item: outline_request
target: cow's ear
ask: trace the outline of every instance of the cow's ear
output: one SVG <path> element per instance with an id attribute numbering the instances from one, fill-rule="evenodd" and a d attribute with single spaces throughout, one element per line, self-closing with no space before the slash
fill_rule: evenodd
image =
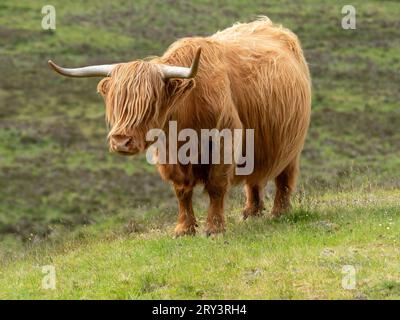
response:
<path id="1" fill-rule="evenodd" d="M 109 77 L 103 79 L 98 83 L 97 88 L 97 92 L 98 92 L 103 96 L 105 96 L 108 91 L 109 86 L 109 82 L 110 78 L 107 78 Z"/>
<path id="2" fill-rule="evenodd" d="M 171 99 L 175 99 L 183 96 L 187 93 L 192 89 L 193 89 L 195 85 L 195 81 L 192 79 L 168 79 L 165 84 L 165 88 L 167 97 Z"/>

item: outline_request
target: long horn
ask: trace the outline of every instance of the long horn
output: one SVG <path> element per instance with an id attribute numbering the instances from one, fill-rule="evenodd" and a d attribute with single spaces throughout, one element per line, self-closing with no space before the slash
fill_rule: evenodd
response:
<path id="1" fill-rule="evenodd" d="M 161 65 L 161 69 L 163 73 L 163 77 L 165 80 L 171 78 L 181 78 L 188 79 L 193 78 L 196 76 L 198 69 L 200 58 L 201 50 L 200 46 L 196 52 L 195 58 L 194 59 L 190 68 L 184 67 L 173 66 L 165 65 Z"/>
<path id="2" fill-rule="evenodd" d="M 48 63 L 53 70 L 62 75 L 72 77 L 104 77 L 109 76 L 116 64 L 106 65 L 100 65 L 90 66 L 79 68 L 64 68 L 59 66 L 50 60 L 49 59 Z"/>

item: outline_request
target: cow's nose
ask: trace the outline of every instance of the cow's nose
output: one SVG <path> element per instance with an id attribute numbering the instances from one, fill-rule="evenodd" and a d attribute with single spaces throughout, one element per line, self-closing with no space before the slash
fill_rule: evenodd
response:
<path id="1" fill-rule="evenodd" d="M 111 141 L 112 147 L 115 151 L 124 152 L 130 152 L 131 146 L 132 138 L 127 136 L 121 135 L 112 135 L 111 137 Z"/>

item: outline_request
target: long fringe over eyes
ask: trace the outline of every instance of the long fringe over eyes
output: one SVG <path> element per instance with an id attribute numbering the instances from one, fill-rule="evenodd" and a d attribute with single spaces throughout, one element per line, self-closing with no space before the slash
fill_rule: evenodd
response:
<path id="1" fill-rule="evenodd" d="M 148 123 L 153 120 L 157 119 L 162 101 L 162 92 L 164 85 L 159 68 L 154 64 L 144 61 L 133 61 L 135 62 L 120 64 L 112 72 L 111 77 L 101 80 L 98 85 L 98 91 L 102 93 L 105 99 L 106 107 L 106 120 L 110 128 L 109 136 L 116 134 L 125 134 L 128 129 L 136 127 L 144 123 Z"/>

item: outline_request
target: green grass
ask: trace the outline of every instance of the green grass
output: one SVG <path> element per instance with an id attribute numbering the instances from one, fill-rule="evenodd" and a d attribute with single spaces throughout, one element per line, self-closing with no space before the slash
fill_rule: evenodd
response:
<path id="1" fill-rule="evenodd" d="M 115 226 L 107 226 L 100 237 L 89 230 L 45 252 L 33 250 L 22 259 L 6 264 L 0 273 L 0 298 L 47 299 L 103 299 L 107 298 L 128 299 L 176 298 L 185 299 L 269 299 L 400 299 L 400 275 L 400 217 L 399 192 L 376 191 L 372 193 L 338 193 L 298 200 L 292 213 L 275 221 L 267 217 L 241 222 L 237 210 L 230 211 L 228 218 L 228 232 L 223 236 L 212 238 L 201 236 L 173 239 L 170 235 L 173 225 L 148 227 L 152 218 L 142 219 L 130 234 L 116 233 L 111 231 Z M 48 290 L 41 288 L 43 265 L 53 265 L 56 271 L 56 290 Z M 352 265 L 356 271 L 356 285 L 354 290 L 347 290 L 342 287 L 342 267 Z M 204 223 L 204 214 L 199 220 Z"/>
<path id="2" fill-rule="evenodd" d="M 0 4 L 0 165 L 0 297 L 43 298 L 177 297 L 182 298 L 236 297 L 253 298 L 399 298 L 398 248 L 400 168 L 400 57 L 399 2 L 352 0 L 357 12 L 357 30 L 344 30 L 340 27 L 341 9 L 349 1 L 213 0 L 185 1 L 144 0 L 52 1 L 57 13 L 57 30 L 50 32 L 41 29 L 43 1 L 2 0 Z M 301 161 L 301 170 L 295 210 L 289 217 L 276 221 L 265 219 L 243 223 L 238 221 L 244 200 L 243 194 L 234 189 L 227 202 L 228 232 L 223 237 L 212 239 L 200 237 L 172 240 L 170 236 L 176 216 L 177 205 L 170 187 L 161 180 L 143 156 L 132 158 L 119 157 L 108 153 L 103 99 L 96 93 L 97 79 L 66 79 L 53 74 L 45 62 L 50 58 L 61 64 L 73 66 L 131 60 L 161 54 L 177 38 L 194 35 L 207 35 L 241 21 L 250 21 L 260 15 L 267 15 L 275 22 L 291 28 L 300 38 L 313 77 L 313 107 L 311 125 Z M 59 288 L 53 292 L 40 290 L 41 268 L 45 264 L 56 264 Z M 341 266 L 347 263 L 356 265 L 358 281 L 357 290 L 351 291 L 341 289 Z M 197 191 L 197 209 L 203 221 L 206 204 L 204 196 Z M 267 199 L 270 205 L 273 190 L 268 188 Z"/>

